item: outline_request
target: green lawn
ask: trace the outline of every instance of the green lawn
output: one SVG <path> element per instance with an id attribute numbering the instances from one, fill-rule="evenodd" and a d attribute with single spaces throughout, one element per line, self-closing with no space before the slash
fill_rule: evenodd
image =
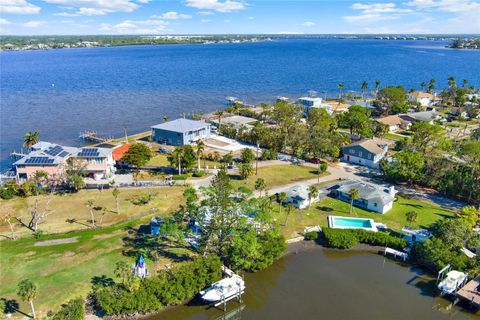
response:
<path id="1" fill-rule="evenodd" d="M 402 140 L 408 136 L 405 136 L 393 133 L 388 133 L 384 135 L 383 138 L 395 141 L 399 141 Z"/>
<path id="2" fill-rule="evenodd" d="M 167 155 L 165 154 L 158 154 L 153 157 L 150 160 L 147 164 L 147 165 L 154 166 L 162 166 L 167 167 L 171 165 L 167 159 Z M 203 169 L 205 164 L 210 170 L 216 166 L 217 168 L 220 167 L 221 163 L 208 160 L 204 161 L 205 160 L 201 160 L 200 164 L 202 169 Z"/>
<path id="3" fill-rule="evenodd" d="M 101 229 L 80 231 L 54 236 L 45 236 L 40 239 L 24 238 L 14 241 L 0 241 L 0 253 L 2 264 L 2 271 L 0 275 L 0 298 L 16 300 L 20 305 L 20 310 L 29 313 L 29 307 L 16 296 L 17 283 L 22 279 L 28 278 L 38 286 L 38 296 L 35 301 L 36 309 L 40 312 L 39 316 L 45 316 L 47 311 L 56 309 L 63 303 L 74 297 L 81 296 L 85 297 L 91 289 L 93 279 L 104 275 L 108 278 L 112 277 L 116 261 L 124 260 L 133 263 L 135 257 L 126 257 L 121 251 L 132 250 L 132 255 L 138 247 L 138 242 L 126 241 L 126 239 L 135 239 L 135 230 L 141 220 L 137 220 Z M 163 248 L 162 254 L 155 263 L 150 260 L 146 260 L 151 272 L 164 268 L 165 264 L 173 262 L 172 257 L 180 258 L 191 254 L 185 248 Z M 34 246 L 35 242 L 56 239 L 70 238 L 77 237 L 77 242 L 72 243 L 41 246 Z M 147 223 L 149 219 L 143 218 L 143 223 Z"/>
<path id="4" fill-rule="evenodd" d="M 317 177 L 317 172 L 314 168 L 310 167 L 294 165 L 274 165 L 276 166 L 263 167 L 258 169 L 258 175 L 254 174 L 245 180 L 240 180 L 240 176 L 232 176 L 232 184 L 236 187 L 245 186 L 253 190 L 255 182 L 257 178 L 263 178 L 265 181 L 268 189 L 273 187 L 307 179 L 312 179 Z M 330 173 L 323 173 L 322 176 L 328 175 Z"/>
<path id="5" fill-rule="evenodd" d="M 353 217 L 362 217 L 374 219 L 377 222 L 385 223 L 389 229 L 400 231 L 402 227 L 408 225 L 405 216 L 406 212 L 414 210 L 418 213 L 417 223 L 412 224 L 412 227 L 419 227 L 426 228 L 434 222 L 444 217 L 453 217 L 454 213 L 448 210 L 443 209 L 432 203 L 397 196 L 397 200 L 394 204 L 392 209 L 384 215 L 354 207 Z M 327 219 L 328 215 L 350 216 L 350 204 L 333 198 L 328 197 L 314 204 L 309 208 L 302 210 L 294 209 L 288 218 L 287 226 L 282 226 L 284 235 L 289 238 L 298 236 L 305 226 L 309 226 L 318 225 L 325 228 L 328 224 Z M 283 207 L 280 213 L 278 204 L 273 204 L 275 217 L 278 223 L 283 225 L 286 217 L 286 209 Z"/>
<path id="6" fill-rule="evenodd" d="M 52 213 L 45 218 L 39 228 L 46 233 L 60 233 L 89 228 L 91 217 L 86 205 L 87 200 L 92 200 L 95 208 L 94 213 L 97 224 L 102 214 L 102 208 L 106 208 L 107 212 L 103 220 L 103 225 L 106 226 L 130 219 L 134 219 L 156 209 L 161 213 L 170 212 L 176 209 L 183 201 L 183 194 L 184 187 L 178 187 L 123 188 L 122 188 L 118 197 L 120 206 L 120 213 L 116 214 L 116 203 L 111 190 L 82 190 L 77 193 L 53 195 L 49 207 Z M 49 196 L 38 196 L 25 198 L 17 197 L 10 200 L 0 200 L 0 212 L 14 212 L 17 217 L 21 218 L 24 222 L 28 222 L 30 218 L 30 210 L 38 198 L 41 210 L 45 205 Z M 140 196 L 152 193 L 152 199 L 147 205 L 134 205 L 134 200 Z M 31 231 L 17 223 L 14 228 L 22 235 L 31 235 Z M 9 229 L 6 224 L 0 224 L 0 235 L 8 235 Z"/>

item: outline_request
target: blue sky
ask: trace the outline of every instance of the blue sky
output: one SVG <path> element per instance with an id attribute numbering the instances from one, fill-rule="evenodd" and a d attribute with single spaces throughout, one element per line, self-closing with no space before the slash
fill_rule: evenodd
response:
<path id="1" fill-rule="evenodd" d="M 32 35 L 45 34 L 212 34 L 235 33 L 259 33 L 276 34 L 283 33 L 314 34 L 337 33 L 342 34 L 361 33 L 480 33 L 480 0 L 416 0 L 394 1 L 350 1 L 344 0 L 328 1 L 324 0 L 298 1 L 268 0 L 258 1 L 250 0 L 66 0 L 0 0 L 0 33 L 5 34 Z"/>

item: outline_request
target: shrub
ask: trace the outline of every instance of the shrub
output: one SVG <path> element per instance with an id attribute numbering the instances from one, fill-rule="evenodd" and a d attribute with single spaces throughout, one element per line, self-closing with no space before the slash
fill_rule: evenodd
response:
<path id="1" fill-rule="evenodd" d="M 173 175 L 172 179 L 175 180 L 185 180 L 190 177 L 191 177 L 192 174 L 190 173 L 185 173 L 187 174 Z"/>
<path id="2" fill-rule="evenodd" d="M 97 308 L 101 309 L 108 315 L 115 315 L 139 312 L 149 312 L 158 310 L 165 306 L 177 304 L 187 299 L 192 297 L 205 287 L 221 278 L 221 269 L 222 263 L 218 257 L 214 255 L 210 255 L 195 258 L 194 260 L 172 268 L 169 272 L 163 272 L 156 276 L 141 280 L 140 289 L 129 291 L 120 284 L 114 284 L 113 286 L 101 287 L 94 289 L 93 295 Z"/>
<path id="3" fill-rule="evenodd" d="M 205 171 L 196 171 L 193 173 L 193 177 L 203 177 L 205 175 Z"/>
<path id="4" fill-rule="evenodd" d="M 378 246 L 386 246 L 400 250 L 409 245 L 405 239 L 393 236 L 385 232 L 373 232 L 365 230 L 337 229 L 332 229 L 328 228 L 323 230 L 324 235 L 329 245 L 335 248 L 350 248 L 360 243 Z"/>
<path id="5" fill-rule="evenodd" d="M 278 156 L 277 151 L 273 149 L 265 149 L 263 150 L 262 151 L 262 160 L 276 160 Z"/>
<path id="6" fill-rule="evenodd" d="M 85 317 L 85 301 L 81 298 L 76 298 L 78 299 L 73 299 L 62 305 L 60 310 L 53 316 L 52 320 L 62 320 L 66 319 L 71 320 L 83 320 Z"/>
<path id="7" fill-rule="evenodd" d="M 316 231 L 310 231 L 305 234 L 305 239 L 308 240 L 317 240 L 318 238 L 318 232 Z"/>
<path id="8" fill-rule="evenodd" d="M 359 243 L 358 239 L 355 234 L 352 233 L 351 230 L 344 230 L 338 229 L 324 228 L 322 231 L 327 242 L 328 246 L 335 248 L 343 249 L 347 249 L 351 248 L 355 246 Z"/>
<path id="9" fill-rule="evenodd" d="M 320 163 L 320 172 L 322 173 L 326 172 L 327 168 L 328 170 L 328 165 L 326 163 L 322 163 L 321 165 Z"/>
<path id="10" fill-rule="evenodd" d="M 0 198 L 6 200 L 12 199 L 14 196 L 15 195 L 13 191 L 10 189 L 2 187 L 1 189 L 0 187 Z"/>

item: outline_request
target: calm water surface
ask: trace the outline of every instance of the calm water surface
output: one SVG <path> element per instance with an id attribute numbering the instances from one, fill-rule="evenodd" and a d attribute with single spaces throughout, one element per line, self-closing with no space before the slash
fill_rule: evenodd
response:
<path id="1" fill-rule="evenodd" d="M 101 48 L 68 49 L 41 51 L 0 52 L 0 91 L 1 95 L 0 130 L 0 164 L 5 168 L 9 152 L 20 148 L 23 134 L 29 130 L 42 130 L 42 139 L 64 144 L 79 145 L 78 133 L 85 130 L 94 130 L 105 135 L 121 136 L 124 126 L 131 133 L 146 131 L 151 125 L 161 122 L 164 115 L 174 118 L 185 112 L 211 111 L 223 106 L 225 96 L 237 96 L 249 102 L 271 101 L 278 95 L 297 97 L 314 89 L 321 95 L 325 92 L 336 92 L 338 83 L 345 82 L 346 90 L 358 90 L 365 79 L 373 86 L 376 79 L 384 84 L 402 84 L 408 88 L 419 87 L 420 82 L 435 78 L 439 87 L 445 85 L 447 77 L 453 75 L 460 81 L 467 78 L 472 85 L 480 86 L 480 50 L 447 50 L 441 42 L 313 39 L 291 39 L 271 42 L 234 44 L 141 46 Z"/>
<path id="2" fill-rule="evenodd" d="M 441 298 L 435 298 L 431 291 L 433 280 L 417 270 L 401 266 L 379 255 L 356 252 L 337 252 L 316 247 L 283 258 L 266 270 L 253 274 L 247 274 L 245 278 L 247 287 L 242 306 L 237 301 L 229 302 L 226 315 L 220 310 L 199 305 L 177 307 L 148 318 L 148 320 L 166 319 L 170 320 L 251 319 L 262 319 L 289 320 L 293 319 L 358 320 L 404 320 L 408 319 L 435 320 L 449 319 L 454 320 L 479 319 L 480 316 L 468 313 L 456 307 L 450 308 L 450 302 Z"/>

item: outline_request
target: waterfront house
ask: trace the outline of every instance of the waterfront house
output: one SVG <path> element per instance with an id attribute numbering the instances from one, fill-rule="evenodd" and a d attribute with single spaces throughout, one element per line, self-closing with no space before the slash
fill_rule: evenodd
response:
<path id="1" fill-rule="evenodd" d="M 314 108 L 319 108 L 324 109 L 328 112 L 326 113 L 332 114 L 333 113 L 333 109 L 331 105 L 324 103 L 322 103 L 322 98 L 314 97 L 301 97 L 298 99 L 298 103 L 303 107 L 304 113 L 307 116 L 310 110 Z"/>
<path id="2" fill-rule="evenodd" d="M 116 171 L 115 164 L 112 153 L 113 153 L 113 149 L 107 148 L 98 148 L 86 147 L 84 148 L 79 148 L 72 158 L 73 162 L 78 164 L 82 166 L 86 176 L 88 178 L 94 179 L 95 181 L 107 179 L 111 177 Z"/>
<path id="3" fill-rule="evenodd" d="M 408 93 L 407 97 L 410 102 L 418 103 L 422 106 L 426 107 L 432 105 L 432 104 L 434 100 L 434 96 L 431 94 L 426 92 L 418 91 L 413 91 L 415 92 Z"/>
<path id="4" fill-rule="evenodd" d="M 428 230 L 424 229 L 415 229 L 407 227 L 403 227 L 402 230 L 403 235 L 404 239 L 408 241 L 409 243 L 422 242 L 432 237 L 432 235 Z"/>
<path id="5" fill-rule="evenodd" d="M 210 124 L 203 122 L 180 118 L 175 120 L 156 125 L 151 127 L 153 140 L 159 143 L 177 146 L 182 146 L 192 144 L 198 140 L 208 139 L 210 137 L 211 129 Z"/>
<path id="6" fill-rule="evenodd" d="M 258 121 L 257 119 L 238 115 L 235 115 L 231 116 L 225 117 L 221 119 L 221 125 L 229 125 L 233 126 L 233 128 L 237 129 L 244 128 L 248 131 L 252 129 L 253 128 L 253 124 Z M 212 122 L 216 127 L 220 127 L 220 122 L 219 124 L 220 119 L 216 119 L 212 120 Z"/>
<path id="7" fill-rule="evenodd" d="M 397 115 L 391 115 L 389 116 L 388 116 L 376 119 L 376 121 L 389 127 L 389 131 L 394 132 L 400 130 L 406 130 L 410 129 L 412 122 L 407 119 L 403 119 L 401 116 Z"/>
<path id="8" fill-rule="evenodd" d="M 372 138 L 358 141 L 350 144 L 342 148 L 343 154 L 343 161 L 373 168 L 379 168 L 379 162 L 387 155 L 388 149 L 388 144 L 384 140 L 376 138 Z"/>
<path id="9" fill-rule="evenodd" d="M 296 185 L 292 187 L 291 187 L 285 191 L 286 195 L 287 195 L 287 199 L 286 203 L 290 203 L 295 207 L 299 209 L 303 209 L 308 207 L 309 205 L 318 201 L 319 201 L 319 196 L 309 199 L 309 191 L 307 187 L 302 185 Z"/>
<path id="10" fill-rule="evenodd" d="M 17 182 L 20 183 L 27 181 L 35 176 L 36 172 L 41 171 L 46 172 L 49 180 L 56 180 L 64 175 L 68 160 L 77 152 L 77 148 L 66 147 L 47 142 L 41 141 L 32 146 L 31 152 L 13 163 L 15 169 Z"/>
<path id="11" fill-rule="evenodd" d="M 354 189 L 358 190 L 359 194 L 359 198 L 353 201 L 353 205 L 365 209 L 383 214 L 387 212 L 392 208 L 396 192 L 393 186 L 389 188 L 385 188 L 377 185 L 361 181 L 351 180 L 347 180 L 332 188 L 332 195 L 341 200 L 350 203 L 350 192 Z"/>
<path id="12" fill-rule="evenodd" d="M 330 102 L 325 102 L 325 104 L 329 105 L 332 111 L 332 112 L 337 113 L 347 112 L 349 110 L 350 106 L 350 105 L 347 104 L 334 101 L 328 101 Z"/>
<path id="13" fill-rule="evenodd" d="M 106 148 L 80 148 L 64 146 L 42 141 L 32 146 L 32 151 L 20 159 L 13 163 L 15 169 L 17 182 L 21 183 L 34 177 L 36 172 L 43 171 L 47 173 L 49 180 L 57 180 L 61 178 L 65 175 L 65 170 L 71 165 L 81 166 L 87 178 L 91 178 L 95 180 L 108 179 L 115 171 L 115 163 L 112 156 L 112 149 Z"/>

